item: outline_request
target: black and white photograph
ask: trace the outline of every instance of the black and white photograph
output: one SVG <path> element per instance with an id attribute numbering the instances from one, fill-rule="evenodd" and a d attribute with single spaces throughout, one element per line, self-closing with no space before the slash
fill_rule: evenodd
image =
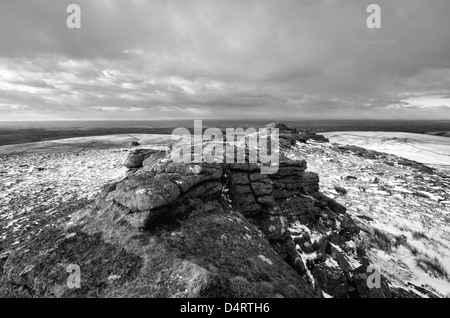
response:
<path id="1" fill-rule="evenodd" d="M 167 314 L 278 313 L 283 304 L 296 311 L 305 298 L 450 298 L 450 0 L 61 0 L 0 0 L 0 298 L 142 298 L 177 299 L 164 304 Z"/>

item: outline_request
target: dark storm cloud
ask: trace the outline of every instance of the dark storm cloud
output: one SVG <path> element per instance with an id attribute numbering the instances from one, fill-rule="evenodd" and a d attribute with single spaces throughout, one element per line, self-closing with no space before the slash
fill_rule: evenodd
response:
<path id="1" fill-rule="evenodd" d="M 63 118 L 70 119 L 101 119 L 183 118 L 265 117 L 272 118 L 450 118 L 450 55 L 450 1 L 444 0 L 350 1 L 346 0 L 238 1 L 188 1 L 100 0 L 94 1 L 4 0 L 0 4 L 0 115 L 5 119 Z M 82 29 L 72 31 L 66 27 L 66 6 L 75 1 L 82 9 Z M 382 28 L 378 30 L 366 28 L 367 4 L 377 2 L 382 7 Z"/>

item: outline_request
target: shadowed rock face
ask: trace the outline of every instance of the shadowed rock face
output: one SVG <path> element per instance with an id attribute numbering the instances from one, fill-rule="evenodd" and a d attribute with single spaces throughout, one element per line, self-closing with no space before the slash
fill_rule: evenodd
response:
<path id="1" fill-rule="evenodd" d="M 363 297 L 369 292 L 360 286 L 364 273 L 351 274 L 354 269 L 348 264 L 340 246 L 344 246 L 359 230 L 340 204 L 319 192 L 319 178 L 317 174 L 306 171 L 307 165 L 304 160 L 292 160 L 284 157 L 283 150 L 295 143 L 304 141 L 306 135 L 281 124 L 274 124 L 280 131 L 281 158 L 278 172 L 272 175 L 261 175 L 257 165 L 248 163 L 200 164 L 180 164 L 172 162 L 167 151 L 141 150 L 131 153 L 124 164 L 131 169 L 127 177 L 117 183 L 106 185 L 97 198 L 95 209 L 76 212 L 67 228 L 41 234 L 28 243 L 28 249 L 13 253 L 2 263 L 3 271 L 0 281 L 0 296 L 87 297 L 322 297 L 321 290 L 338 297 L 356 296 Z M 66 281 L 69 274 L 65 271 L 68 264 L 78 264 L 81 271 L 81 289 L 68 289 Z M 323 253 L 324 264 L 310 264 L 301 257 L 305 251 Z M 325 239 L 312 242 L 308 233 L 298 230 L 299 224 L 304 228 L 321 233 L 328 233 Z M 334 257 L 339 267 L 332 269 L 326 267 L 325 262 L 327 257 Z M 389 287 L 385 284 L 377 296 L 390 296 Z M 368 263 L 361 252 L 361 263 Z"/>

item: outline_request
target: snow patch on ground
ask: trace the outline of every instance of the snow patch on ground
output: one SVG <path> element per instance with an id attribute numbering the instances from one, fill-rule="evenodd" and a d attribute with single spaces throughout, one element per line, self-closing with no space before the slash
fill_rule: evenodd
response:
<path id="1" fill-rule="evenodd" d="M 446 137 L 421 134 L 394 132 L 359 132 L 334 132 L 322 133 L 325 137 L 329 138 L 330 142 L 335 142 L 341 144 L 355 145 L 363 148 L 391 154 L 419 162 L 439 169 L 450 170 L 450 138 Z"/>
<path id="2" fill-rule="evenodd" d="M 309 171 L 318 173 L 320 177 L 320 191 L 347 207 L 347 212 L 363 230 L 356 245 L 364 244 L 372 262 L 381 268 L 382 272 L 394 284 L 410 290 L 412 284 L 445 297 L 450 297 L 450 213 L 450 205 L 446 203 L 450 198 L 450 175 L 445 171 L 429 174 L 412 167 L 398 164 L 403 158 L 388 153 L 376 159 L 367 159 L 348 152 L 342 151 L 333 143 L 316 143 L 302 144 L 298 143 L 294 149 L 290 151 L 289 157 L 295 159 L 304 158 L 307 162 Z M 348 142 L 351 138 L 345 133 L 335 133 L 342 137 L 343 143 L 381 151 L 385 150 L 401 141 L 380 141 L 386 134 L 365 132 L 360 144 Z M 450 163 L 448 158 L 450 139 L 441 137 L 419 135 L 424 143 L 427 139 L 434 140 L 435 144 L 422 148 L 431 149 L 442 146 L 437 157 L 429 159 L 434 163 Z M 399 154 L 406 154 L 407 149 L 412 153 L 417 151 L 411 144 L 410 135 L 404 145 Z M 335 191 L 334 186 L 341 186 L 347 190 L 347 195 L 340 195 Z M 325 135 L 335 142 L 339 139 L 330 133 Z M 374 145 L 370 143 L 371 136 L 376 136 Z M 430 152 L 430 157 L 437 155 Z M 312 232 L 313 240 L 317 238 Z M 409 159 L 418 160 L 414 156 Z"/>

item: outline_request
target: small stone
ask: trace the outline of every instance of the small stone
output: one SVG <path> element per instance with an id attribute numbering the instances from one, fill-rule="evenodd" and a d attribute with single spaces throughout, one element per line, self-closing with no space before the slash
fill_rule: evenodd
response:
<path id="1" fill-rule="evenodd" d="M 339 186 L 335 186 L 334 188 L 336 191 L 337 192 L 341 195 L 345 195 L 347 194 L 347 190 L 344 188 Z"/>

